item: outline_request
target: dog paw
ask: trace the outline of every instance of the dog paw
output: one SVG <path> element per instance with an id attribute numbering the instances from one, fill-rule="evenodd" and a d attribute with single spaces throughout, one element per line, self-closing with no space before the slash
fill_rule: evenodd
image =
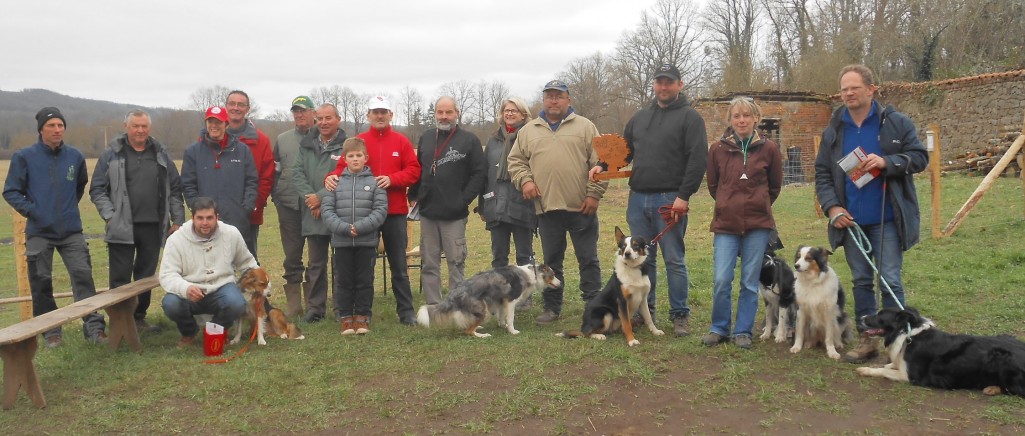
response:
<path id="1" fill-rule="evenodd" d="M 235 345 L 239 343 L 239 339 L 233 339 L 228 343 L 231 345 Z"/>
<path id="2" fill-rule="evenodd" d="M 508 332 L 513 335 L 516 335 L 520 333 L 520 331 L 513 329 L 508 330 Z"/>
<path id="3" fill-rule="evenodd" d="M 841 356 L 837 351 L 833 350 L 828 350 L 827 353 L 828 357 L 829 357 L 835 360 L 840 360 Z"/>
<path id="4" fill-rule="evenodd" d="M 606 340 L 606 336 L 603 334 L 593 334 L 592 333 L 591 338 L 599 340 Z"/>
<path id="5" fill-rule="evenodd" d="M 766 332 L 759 336 L 760 341 L 761 340 L 767 340 L 771 337 L 770 333 Z"/>
<path id="6" fill-rule="evenodd" d="M 565 334 L 562 332 L 558 332 L 560 333 L 555 333 L 555 336 L 560 337 L 565 337 Z"/>
<path id="7" fill-rule="evenodd" d="M 486 333 L 482 333 L 474 332 L 475 337 L 482 338 L 486 338 L 491 336 L 490 334 Z"/>
<path id="8" fill-rule="evenodd" d="M 265 339 L 261 338 L 258 339 L 258 344 L 261 345 L 267 345 L 267 343 Z"/>
<path id="9" fill-rule="evenodd" d="M 279 335 L 279 338 L 283 339 L 287 339 L 288 337 L 287 333 L 283 333 Z"/>
<path id="10" fill-rule="evenodd" d="M 794 345 L 794 346 L 790 348 L 790 352 L 795 354 L 800 352 L 801 351 L 803 347 L 800 345 Z"/>
<path id="11" fill-rule="evenodd" d="M 870 367 L 859 367 L 855 369 L 857 373 L 864 376 L 868 376 L 872 374 L 874 368 Z"/>
<path id="12" fill-rule="evenodd" d="M 776 336 L 773 340 L 777 343 L 782 343 L 786 342 L 787 339 L 785 335 L 783 336 Z"/>
<path id="13" fill-rule="evenodd" d="M 657 329 L 655 329 L 651 331 L 654 335 L 658 336 L 662 336 L 664 335 L 664 331 Z"/>
<path id="14" fill-rule="evenodd" d="M 633 346 L 638 345 L 640 344 L 639 340 L 635 339 L 628 342 L 628 346 L 632 347 Z"/>
<path id="15" fill-rule="evenodd" d="M 1000 395 L 1002 392 L 1000 387 L 998 386 L 989 386 L 985 388 L 982 390 L 983 394 L 989 396 L 993 396 Z"/>

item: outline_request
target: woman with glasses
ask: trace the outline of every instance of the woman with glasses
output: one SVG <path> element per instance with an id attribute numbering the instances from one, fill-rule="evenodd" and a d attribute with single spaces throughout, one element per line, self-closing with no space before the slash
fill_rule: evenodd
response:
<path id="1" fill-rule="evenodd" d="M 536 225 L 535 211 L 532 203 L 524 199 L 511 182 L 508 172 L 508 156 L 519 130 L 531 116 L 525 101 L 518 97 L 510 97 L 503 101 L 500 107 L 500 120 L 497 131 L 490 138 L 485 147 L 485 155 L 488 165 L 487 185 L 478 202 L 478 211 L 491 235 L 492 257 L 492 268 L 509 265 L 510 238 L 514 241 L 516 252 L 516 265 L 526 265 L 530 263 L 532 254 L 532 232 Z M 532 296 L 517 306 L 518 310 L 530 308 Z"/>
<path id="2" fill-rule="evenodd" d="M 713 234 L 713 299 L 711 331 L 701 339 L 705 345 L 712 346 L 732 339 L 738 347 L 746 349 L 752 347 L 752 332 L 758 305 L 759 276 L 763 257 L 771 232 L 775 226 L 771 206 L 780 193 L 783 177 L 781 155 L 777 144 L 760 136 L 756 129 L 761 117 L 760 108 L 750 97 L 737 97 L 730 102 L 728 113 L 730 126 L 719 140 L 709 148 L 706 177 L 709 191 L 716 202 L 711 227 Z M 731 333 L 732 307 L 732 287 L 737 257 L 741 257 L 741 273 L 736 318 Z"/>

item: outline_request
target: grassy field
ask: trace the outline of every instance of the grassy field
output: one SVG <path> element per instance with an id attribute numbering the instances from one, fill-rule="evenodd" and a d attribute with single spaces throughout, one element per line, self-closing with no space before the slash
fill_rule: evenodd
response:
<path id="1" fill-rule="evenodd" d="M 188 433 L 451 434 L 487 433 L 504 434 L 908 433 L 954 433 L 1019 434 L 1025 430 L 1025 400 L 1013 397 L 984 397 L 979 392 L 930 390 L 857 376 L 852 365 L 831 361 L 818 349 L 792 356 L 784 345 L 756 341 L 754 349 L 744 352 L 731 345 L 705 349 L 697 339 L 708 329 L 711 304 L 711 234 L 707 231 L 713 203 L 704 191 L 693 198 L 687 238 L 693 336 L 680 338 L 639 333 L 640 347 L 627 348 L 619 336 L 607 341 L 557 339 L 552 333 L 578 327 L 581 310 L 575 261 L 567 254 L 567 308 L 555 326 L 537 327 L 530 322 L 540 307 L 518 317 L 519 336 L 510 336 L 489 320 L 484 329 L 495 335 L 487 339 L 468 338 L 453 330 L 402 327 L 397 323 L 392 295 L 383 295 L 379 266 L 373 331 L 365 337 L 340 337 L 336 322 L 303 325 L 307 340 L 294 342 L 270 339 L 267 347 L 254 346 L 243 356 L 225 365 L 204 365 L 201 349 L 176 350 L 177 332 L 159 309 L 160 291 L 156 291 L 148 319 L 166 326 L 162 333 L 143 336 L 144 353 L 113 352 L 84 343 L 78 321 L 67 326 L 63 348 L 39 351 L 36 362 L 49 407 L 36 411 L 22 394 L 14 410 L 0 412 L 0 434 Z M 918 178 L 923 211 L 923 242 L 906 254 L 905 279 L 909 302 L 948 331 L 1025 336 L 1025 257 L 1022 183 L 1016 179 L 1001 179 L 954 236 L 930 240 L 928 176 Z M 787 186 L 774 207 L 788 257 L 800 244 L 825 245 L 825 221 L 815 216 L 811 186 Z M 626 185 L 615 180 L 600 209 L 602 266 L 607 275 L 612 264 L 612 226 L 625 226 Z M 101 221 L 87 198 L 80 204 L 91 246 L 96 286 L 107 286 L 107 259 Z M 943 179 L 942 225 L 946 223 L 982 179 L 949 176 Z M 260 258 L 275 278 L 280 275 L 281 254 L 273 206 L 261 231 Z M 489 240 L 481 222 L 470 219 L 468 274 L 485 269 L 490 261 Z M 0 244 L 0 298 L 16 295 L 13 246 Z M 11 237 L 10 207 L 0 204 L 0 240 Z M 658 288 L 660 325 L 669 330 L 664 279 Z M 18 322 L 17 305 L 0 306 L 0 326 Z M 849 293 L 850 276 L 840 252 L 833 262 Z M 68 290 L 66 272 L 57 265 L 57 289 Z M 414 291 L 418 306 L 424 297 Z M 284 304 L 280 292 L 273 301 Z"/>

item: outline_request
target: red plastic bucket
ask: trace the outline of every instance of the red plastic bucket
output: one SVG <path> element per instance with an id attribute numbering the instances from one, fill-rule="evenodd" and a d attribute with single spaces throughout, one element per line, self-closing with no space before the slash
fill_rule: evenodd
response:
<path id="1" fill-rule="evenodd" d="M 218 356 L 223 354 L 226 338 L 226 333 L 224 327 L 209 321 L 206 325 L 204 337 L 204 352 L 206 356 Z"/>

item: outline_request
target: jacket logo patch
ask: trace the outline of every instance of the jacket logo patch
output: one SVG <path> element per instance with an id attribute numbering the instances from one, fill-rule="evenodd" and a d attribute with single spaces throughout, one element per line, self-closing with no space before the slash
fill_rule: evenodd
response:
<path id="1" fill-rule="evenodd" d="M 241 159 L 230 159 L 229 161 L 232 163 L 242 163 Z"/>
<path id="2" fill-rule="evenodd" d="M 444 156 L 437 160 L 435 164 L 436 166 L 440 166 L 447 163 L 459 161 L 468 155 L 460 152 L 454 149 L 449 149 Z"/>
<path id="3" fill-rule="evenodd" d="M 365 185 L 363 189 L 365 190 L 363 191 L 370 191 L 371 189 L 372 188 L 368 185 Z"/>
<path id="4" fill-rule="evenodd" d="M 73 181 L 76 179 L 74 178 L 75 172 L 75 167 L 76 166 L 72 165 L 68 168 L 68 171 L 66 176 L 66 180 L 69 181 Z"/>
<path id="5" fill-rule="evenodd" d="M 334 155 L 334 154 L 329 156 L 331 160 L 337 161 L 339 160 L 341 156 L 339 155 Z"/>
<path id="6" fill-rule="evenodd" d="M 392 156 L 393 157 L 398 157 L 400 156 L 399 152 L 395 151 L 393 151 Z"/>

